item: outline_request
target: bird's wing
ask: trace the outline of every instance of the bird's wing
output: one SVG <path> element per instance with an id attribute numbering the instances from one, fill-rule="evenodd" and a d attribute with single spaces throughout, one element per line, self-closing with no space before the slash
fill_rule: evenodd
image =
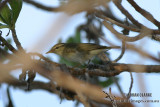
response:
<path id="1" fill-rule="evenodd" d="M 106 46 L 102 46 L 95 44 L 87 43 L 83 43 L 82 45 L 81 43 L 78 49 L 82 50 L 89 51 L 100 49 L 107 49 L 107 47 Z"/>

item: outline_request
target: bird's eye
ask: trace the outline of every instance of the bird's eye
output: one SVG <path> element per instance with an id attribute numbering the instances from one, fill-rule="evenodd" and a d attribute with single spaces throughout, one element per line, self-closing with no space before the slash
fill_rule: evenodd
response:
<path id="1" fill-rule="evenodd" d="M 56 49 L 60 48 L 58 47 L 54 48 Z"/>

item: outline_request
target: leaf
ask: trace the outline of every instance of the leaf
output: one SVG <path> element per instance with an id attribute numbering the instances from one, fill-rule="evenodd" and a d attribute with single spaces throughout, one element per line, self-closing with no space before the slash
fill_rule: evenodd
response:
<path id="1" fill-rule="evenodd" d="M 80 32 L 79 30 L 76 30 L 75 36 L 69 38 L 66 42 L 67 43 L 81 43 Z"/>
<path id="2" fill-rule="evenodd" d="M 81 42 L 80 31 L 78 30 L 77 29 L 75 38 L 78 44 L 79 43 Z"/>
<path id="3" fill-rule="evenodd" d="M 13 26 L 14 28 L 17 19 L 21 10 L 22 6 L 22 0 L 10 0 L 8 5 L 7 3 L 2 9 L 0 13 L 0 21 L 8 25 L 8 27 L 12 28 Z M 6 28 L 6 26 L 1 26 L 1 28 Z M 0 0 L 1 1 L 3 0 Z"/>
<path id="4" fill-rule="evenodd" d="M 6 28 L 10 28 L 8 27 L 10 26 L 6 25 L 0 23 L 0 29 Z"/>
<path id="5" fill-rule="evenodd" d="M 74 39 L 73 37 L 69 37 L 67 41 L 65 42 L 68 43 L 73 43 L 74 42 L 75 44 Z"/>
<path id="6" fill-rule="evenodd" d="M 10 45 L 12 41 L 12 39 L 10 38 L 8 38 L 7 41 Z M 7 46 L 5 46 L 4 49 L 6 52 L 9 50 Z"/>
<path id="7" fill-rule="evenodd" d="M 11 25 L 11 19 L 12 15 L 11 11 L 8 6 L 9 5 L 5 5 L 1 10 L 0 15 L 0 21 L 1 21 L 6 24 L 9 25 Z"/>
<path id="8" fill-rule="evenodd" d="M 22 0 L 10 0 L 9 3 L 11 7 L 12 13 L 13 14 L 12 17 L 13 24 L 15 24 L 21 10 L 22 6 Z"/>

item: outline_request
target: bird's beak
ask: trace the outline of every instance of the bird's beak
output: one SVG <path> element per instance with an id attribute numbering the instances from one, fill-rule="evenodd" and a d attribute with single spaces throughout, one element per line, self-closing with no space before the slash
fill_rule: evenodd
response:
<path id="1" fill-rule="evenodd" d="M 46 54 L 51 53 L 53 52 L 49 51 L 47 52 L 46 53 Z"/>

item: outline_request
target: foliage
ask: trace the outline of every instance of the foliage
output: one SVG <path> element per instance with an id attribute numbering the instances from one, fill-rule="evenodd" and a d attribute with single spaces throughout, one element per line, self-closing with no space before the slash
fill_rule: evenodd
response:
<path id="1" fill-rule="evenodd" d="M 10 2 L 3 7 L 0 12 L 0 21 L 3 23 L 0 23 L 0 28 L 10 28 L 11 29 L 15 27 L 15 24 L 20 13 L 22 6 L 22 0 L 10 0 Z M 3 1 L 1 0 L 0 0 L 1 3 Z"/>

